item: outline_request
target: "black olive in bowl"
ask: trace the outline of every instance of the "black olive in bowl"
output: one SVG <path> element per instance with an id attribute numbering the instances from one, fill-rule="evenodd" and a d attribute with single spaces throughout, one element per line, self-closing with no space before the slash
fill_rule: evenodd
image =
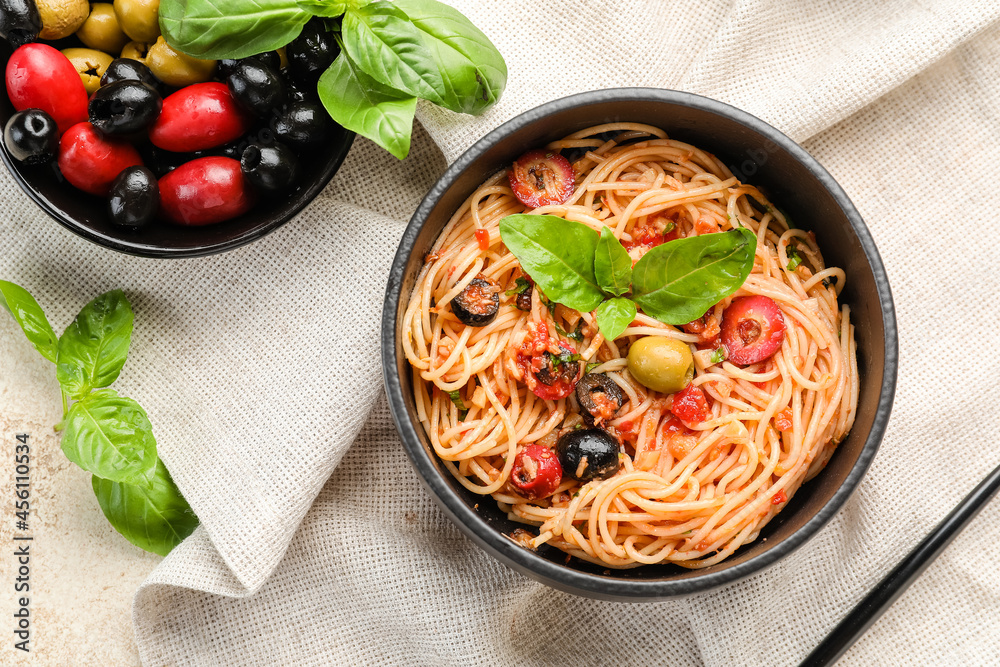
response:
<path id="1" fill-rule="evenodd" d="M 299 148 L 304 148 L 314 144 L 323 142 L 336 125 L 322 105 L 317 102 L 307 102 L 294 102 L 285 106 L 277 116 L 272 124 L 274 133 L 278 140 Z"/>
<path id="2" fill-rule="evenodd" d="M 113 182 L 108 200 L 108 215 L 112 223 L 124 228 L 139 229 L 145 227 L 153 221 L 159 209 L 159 190 L 156 176 L 148 167 L 134 166 L 123 170 Z"/>
<path id="3" fill-rule="evenodd" d="M 3 140 L 11 156 L 18 161 L 28 166 L 40 165 L 51 161 L 59 151 L 59 136 L 56 122 L 45 112 L 39 109 L 26 109 L 11 116 L 6 123 L 3 135 Z"/>
<path id="4" fill-rule="evenodd" d="M 102 76 L 100 82 L 101 87 L 120 81 L 137 81 L 148 85 L 159 92 L 163 85 L 152 73 L 146 65 L 136 60 L 129 58 L 116 58 L 108 67 Z"/>
<path id="5" fill-rule="evenodd" d="M 226 79 L 230 91 L 239 104 L 258 116 L 263 116 L 276 107 L 284 103 L 286 96 L 286 86 L 284 81 L 277 71 L 259 62 L 250 60 L 237 63 Z"/>
<path id="6" fill-rule="evenodd" d="M 292 151 L 280 143 L 274 143 L 269 145 L 251 144 L 245 149 L 240 157 L 241 167 L 244 176 L 256 187 L 261 191 L 273 193 L 284 191 L 293 185 L 299 174 L 298 159 Z"/>
<path id="7" fill-rule="evenodd" d="M 288 67 L 293 78 L 306 85 L 315 85 L 321 75 L 333 62 L 339 53 L 339 49 L 331 32 L 327 31 L 323 21 L 314 19 L 307 24 L 298 37 L 286 46 L 286 54 L 288 61 Z"/>
<path id="8" fill-rule="evenodd" d="M 614 89 L 574 95 L 531 109 L 489 133 L 453 163 L 420 204 L 403 235 L 388 280 L 381 331 L 383 373 L 390 409 L 406 450 L 420 478 L 446 514 L 473 542 L 504 564 L 553 587 L 583 596 L 623 601 L 654 601 L 716 588 L 762 571 L 802 545 L 835 515 L 859 483 L 881 443 L 891 408 L 897 369 L 896 323 L 887 277 L 870 233 L 846 194 L 820 164 L 793 141 L 759 119 L 729 105 L 688 93 L 655 89 Z M 483 181 L 508 167 L 526 151 L 593 125 L 629 121 L 659 126 L 673 138 L 710 150 L 745 181 L 761 187 L 796 220 L 807 221 L 829 265 L 843 267 L 849 279 L 839 298 L 852 307 L 861 384 L 855 424 L 822 471 L 798 490 L 785 508 L 761 530 L 759 537 L 720 563 L 692 571 L 667 562 L 615 571 L 571 557 L 546 544 L 531 552 L 506 537 L 524 525 L 511 521 L 490 497 L 476 495 L 460 484 L 438 458 L 418 418 L 412 383 L 412 370 L 402 352 L 404 310 L 427 253 L 456 210 Z"/>
<path id="9" fill-rule="evenodd" d="M 69 230 L 104 247 L 134 255 L 169 258 L 203 256 L 234 249 L 265 236 L 290 220 L 313 200 L 329 182 L 344 160 L 355 136 L 328 118 L 327 135 L 299 155 L 299 178 L 295 184 L 279 196 L 262 197 L 252 210 L 231 220 L 209 226 L 182 226 L 163 223 L 158 220 L 139 231 L 114 224 L 108 215 L 106 198 L 88 195 L 57 179 L 51 165 L 30 166 L 15 160 L 5 146 L 0 148 L 0 156 L 22 189 L 49 215 Z M 147 166 L 160 176 L 187 159 L 182 155 L 165 155 L 142 143 L 136 145 Z M 0 121 L 5 125 L 15 111 L 6 95 L 0 95 Z M 10 45 L 0 42 L 0 64 L 5 67 L 11 53 Z"/>
<path id="10" fill-rule="evenodd" d="M 145 131 L 155 122 L 162 108 L 162 98 L 153 87 L 140 81 L 130 80 L 122 80 L 103 85 L 92 95 L 88 104 L 88 111 L 91 124 L 103 133 L 122 138 L 136 136 Z"/>

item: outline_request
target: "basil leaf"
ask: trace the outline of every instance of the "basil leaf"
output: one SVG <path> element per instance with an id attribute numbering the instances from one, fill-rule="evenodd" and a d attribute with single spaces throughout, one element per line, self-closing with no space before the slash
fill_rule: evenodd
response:
<path id="1" fill-rule="evenodd" d="M 162 461 L 157 459 L 149 486 L 143 486 L 119 483 L 92 476 L 92 487 L 103 513 L 111 525 L 131 543 L 145 550 L 165 556 L 178 544 L 194 531 L 199 522 L 194 513 L 175 485 Z"/>
<path id="2" fill-rule="evenodd" d="M 346 12 L 342 24 L 342 36 L 345 50 L 352 61 L 370 77 L 387 86 L 430 101 L 443 106 L 444 98 L 441 93 L 445 88 L 444 78 L 420 32 L 401 9 L 384 0 L 379 0 L 363 7 L 351 9 Z"/>
<path id="3" fill-rule="evenodd" d="M 153 473 L 157 458 L 156 443 L 148 417 L 140 405 L 132 399 L 120 396 L 113 389 L 103 389 L 87 395 L 81 400 L 73 404 L 63 422 L 64 428 L 61 442 L 62 450 L 69 459 L 85 470 L 108 480 L 129 483 L 149 484 L 148 477 Z"/>
<path id="4" fill-rule="evenodd" d="M 727 352 L 725 346 L 721 346 L 714 351 L 710 357 L 710 362 L 713 364 L 717 364 L 723 362 L 727 357 Z"/>
<path id="5" fill-rule="evenodd" d="M 311 17 L 311 13 L 300 6 L 296 0 L 269 0 L 265 3 L 258 0 L 161 0 L 159 7 L 159 23 L 165 39 L 174 49 L 191 56 L 204 59 L 237 59 L 282 47 L 296 38 Z"/>
<path id="6" fill-rule="evenodd" d="M 133 314 L 130 304 L 121 290 L 114 290 L 98 297 L 85 306 L 59 339 L 57 363 L 57 379 L 67 393 L 74 398 L 80 398 L 92 389 L 110 385 L 119 375 L 127 356 L 133 324 Z"/>
<path id="7" fill-rule="evenodd" d="M 357 6 L 358 2 L 331 0 L 297 0 L 297 5 L 303 10 L 315 16 L 334 18 L 339 16 L 345 13 L 349 7 Z"/>
<path id="8" fill-rule="evenodd" d="M 708 234 L 675 240 L 651 249 L 637 263 L 633 269 L 633 298 L 645 313 L 666 324 L 684 324 L 700 317 L 715 303 L 736 291 L 745 281 L 753 266 L 757 237 L 749 230 L 743 227 L 728 232 Z"/>
<path id="9" fill-rule="evenodd" d="M 11 282 L 0 280 L 0 305 L 10 313 L 18 324 L 26 337 L 43 357 L 55 364 L 57 357 L 57 338 L 43 311 L 34 298 L 23 288 Z"/>
<path id="10" fill-rule="evenodd" d="M 594 267 L 598 285 L 606 292 L 615 296 L 620 296 L 628 292 L 632 278 L 632 260 L 620 242 L 609 227 L 604 227 L 601 231 L 596 250 Z"/>
<path id="11" fill-rule="evenodd" d="M 331 66 L 323 73 L 318 82 L 318 90 L 321 101 L 332 118 L 342 126 L 374 141 L 399 159 L 405 158 L 409 152 L 416 101 L 416 97 L 393 89 L 378 82 L 356 68 L 345 53 L 341 53 Z"/>
<path id="12" fill-rule="evenodd" d="M 444 107 L 454 111 L 478 115 L 496 103 L 505 88 L 508 70 L 502 56 L 486 35 L 457 10 L 436 0 L 397 0 L 393 3 L 405 13 L 409 19 L 424 35 L 424 41 L 443 76 L 446 87 L 442 94 Z"/>
<path id="13" fill-rule="evenodd" d="M 565 220 L 556 216 L 518 214 L 502 218 L 499 226 L 502 241 L 518 260 L 522 268 L 534 281 L 548 298 L 582 312 L 590 312 L 605 299 L 594 274 L 594 257 L 599 236 L 597 232 L 580 223 Z"/>
<path id="14" fill-rule="evenodd" d="M 616 297 L 603 302 L 596 310 L 596 317 L 599 329 L 606 340 L 613 341 L 624 331 L 635 318 L 637 314 L 636 304 L 628 298 Z"/>

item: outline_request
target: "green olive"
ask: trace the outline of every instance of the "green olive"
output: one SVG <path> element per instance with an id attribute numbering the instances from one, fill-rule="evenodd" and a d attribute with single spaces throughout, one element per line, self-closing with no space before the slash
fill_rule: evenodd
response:
<path id="1" fill-rule="evenodd" d="M 694 372 L 693 358 L 689 346 L 683 342 L 670 338 L 658 336 L 648 336 L 639 339 L 630 348 L 627 359 L 628 368 L 632 376 L 640 383 L 650 389 L 667 394 L 675 393 L 681 390 L 690 383 Z"/>
<path id="2" fill-rule="evenodd" d="M 218 61 L 196 59 L 176 51 L 167 44 L 161 35 L 149 49 L 144 62 L 159 80 L 171 86 L 179 87 L 207 81 L 211 78 Z"/>
<path id="3" fill-rule="evenodd" d="M 136 60 L 140 62 L 145 63 L 148 52 L 151 46 L 150 44 L 136 41 L 130 41 L 123 47 L 120 55 L 122 58 L 126 58 Z"/>
<path id="4" fill-rule="evenodd" d="M 160 34 L 158 15 L 160 0 L 114 0 L 114 10 L 121 28 L 132 40 L 140 42 L 153 42 Z"/>
<path id="5" fill-rule="evenodd" d="M 68 58 L 79 74 L 88 94 L 94 93 L 100 86 L 100 80 L 103 75 L 113 60 L 112 56 L 94 49 L 76 48 L 63 49 L 62 54 Z"/>
<path id="6" fill-rule="evenodd" d="M 76 35 L 86 46 L 112 54 L 119 53 L 129 39 L 122 30 L 119 24 L 112 5 L 108 3 L 94 3 L 92 7 L 88 18 L 78 30 Z"/>
<path id="7" fill-rule="evenodd" d="M 90 10 L 90 6 L 88 0 L 36 0 L 36 4 L 42 24 L 42 28 L 38 35 L 41 40 L 58 40 L 73 34 L 86 20 Z"/>

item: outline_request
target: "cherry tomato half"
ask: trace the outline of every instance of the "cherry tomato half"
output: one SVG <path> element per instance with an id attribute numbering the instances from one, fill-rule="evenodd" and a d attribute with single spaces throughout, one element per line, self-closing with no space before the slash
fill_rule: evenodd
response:
<path id="1" fill-rule="evenodd" d="M 551 495 L 561 483 L 562 477 L 562 467 L 556 454 L 545 446 L 538 444 L 533 444 L 526 447 L 516 455 L 510 478 L 510 482 L 520 495 L 530 500 L 543 498 Z"/>
<path id="2" fill-rule="evenodd" d="M 572 166 L 566 158 L 554 151 L 534 150 L 524 154 L 515 162 L 509 176 L 510 185 L 517 199 L 530 208 L 563 203 L 571 196 L 575 188 L 575 177 Z"/>
<path id="3" fill-rule="evenodd" d="M 191 152 L 213 148 L 237 139 L 248 131 L 253 121 L 252 117 L 239 106 L 225 84 L 217 82 L 206 82 L 187 86 L 163 99 L 162 109 L 149 134 L 150 140 L 156 147 L 175 152 Z"/>
<path id="4" fill-rule="evenodd" d="M 699 388 L 690 383 L 687 387 L 673 395 L 673 401 L 670 409 L 672 413 L 685 423 L 700 423 L 708 417 L 709 409 L 705 393 Z"/>
<path id="5" fill-rule="evenodd" d="M 728 352 L 728 360 L 733 364 L 744 366 L 758 363 L 772 356 L 780 347 L 784 337 L 785 325 L 783 316 L 776 302 L 768 297 L 757 295 L 735 298 L 723 313 L 721 332 L 722 341 Z"/>
<path id="6" fill-rule="evenodd" d="M 35 108 L 47 112 L 55 121 L 61 134 L 73 126 L 88 119 L 88 96 L 79 74 L 67 57 L 53 47 L 38 43 L 31 43 L 20 47 L 13 52 L 7 63 L 5 75 L 8 96 L 17 111 Z"/>

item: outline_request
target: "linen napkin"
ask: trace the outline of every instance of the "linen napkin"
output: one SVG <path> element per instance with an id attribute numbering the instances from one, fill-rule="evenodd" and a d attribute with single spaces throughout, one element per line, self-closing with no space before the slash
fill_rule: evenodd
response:
<path id="1" fill-rule="evenodd" d="M 329 189 L 300 217 L 254 245 L 218 257 L 170 262 L 129 258 L 93 247 L 46 220 L 3 174 L 0 203 L 12 214 L 0 224 L 0 275 L 25 285 L 63 321 L 84 301 L 105 288 L 125 287 L 137 311 L 134 349 L 120 387 L 148 408 L 163 457 L 203 526 L 164 560 L 136 594 L 133 623 L 145 665 L 394 664 L 516 665 L 547 664 L 792 665 L 1000 459 L 998 262 L 1000 238 L 994 213 L 1000 165 L 1000 8 L 991 3 L 706 1 L 536 2 L 449 0 L 493 39 L 507 60 L 511 78 L 501 104 L 477 119 L 421 105 L 413 153 L 403 164 L 361 139 Z M 625 85 L 677 88 L 724 100 L 759 116 L 801 142 L 843 185 L 870 226 L 892 282 L 900 330 L 900 367 L 895 409 L 882 449 L 858 491 L 826 529 L 796 553 L 762 574 L 711 593 L 644 606 L 592 601 L 557 592 L 505 569 L 471 544 L 438 511 L 410 468 L 381 399 L 377 330 L 386 271 L 406 219 L 446 165 L 488 130 L 529 107 L 573 92 Z M 994 664 L 1000 656 L 1000 506 L 995 502 L 843 660 L 856 665 Z"/>

